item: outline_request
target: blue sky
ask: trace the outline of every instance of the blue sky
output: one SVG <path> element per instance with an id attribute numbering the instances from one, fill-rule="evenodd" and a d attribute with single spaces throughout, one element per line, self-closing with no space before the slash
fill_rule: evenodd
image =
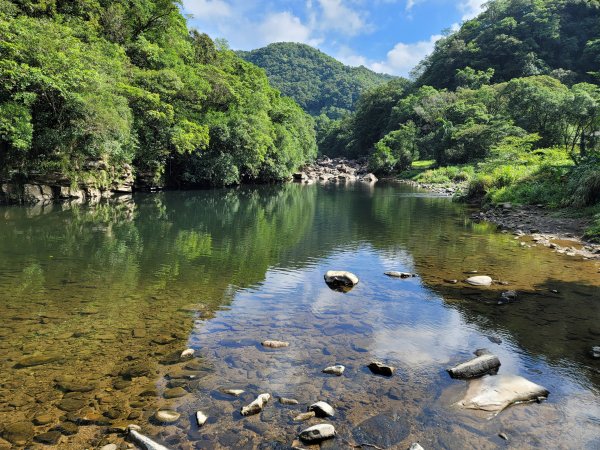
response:
<path id="1" fill-rule="evenodd" d="M 183 0 L 184 12 L 191 15 L 190 25 L 214 38 L 226 38 L 233 49 L 249 50 L 261 47 L 273 42 L 302 42 L 316 47 L 349 65 L 363 65 L 376 71 L 406 76 L 417 63 L 433 49 L 435 41 L 441 37 L 443 30 L 455 28 L 464 20 L 471 18 L 481 11 L 484 0 L 244 0 Z"/>

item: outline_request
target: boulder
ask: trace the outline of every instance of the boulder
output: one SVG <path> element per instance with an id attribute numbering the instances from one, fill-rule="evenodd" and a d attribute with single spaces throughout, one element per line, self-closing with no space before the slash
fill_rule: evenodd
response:
<path id="1" fill-rule="evenodd" d="M 311 411 L 315 412 L 317 417 L 333 417 L 335 414 L 333 407 L 327 403 L 322 401 L 319 401 L 309 406 L 308 409 L 309 413 Z"/>
<path id="2" fill-rule="evenodd" d="M 543 387 L 532 382 L 520 376 L 514 375 L 497 375 L 495 376 L 486 376 L 479 379 L 470 381 L 465 396 L 458 404 L 464 408 L 481 410 L 493 412 L 499 412 L 512 404 L 517 403 L 542 400 L 547 398 L 549 391 Z"/>
<path id="3" fill-rule="evenodd" d="M 244 416 L 253 415 L 261 412 L 270 399 L 271 395 L 267 393 L 263 393 L 258 396 L 253 402 L 248 405 L 241 408 L 241 414 Z"/>
<path id="4" fill-rule="evenodd" d="M 491 277 L 487 276 L 479 275 L 481 276 L 476 276 L 470 277 L 465 280 L 468 284 L 475 286 L 489 286 L 493 283 L 491 282 L 493 281 Z"/>
<path id="5" fill-rule="evenodd" d="M 491 373 L 496 373 L 501 364 L 498 357 L 490 353 L 484 353 L 468 361 L 462 363 L 454 367 L 447 369 L 447 371 L 452 378 L 466 379 L 479 377 Z"/>
<path id="6" fill-rule="evenodd" d="M 325 281 L 328 285 L 337 286 L 351 287 L 356 285 L 359 281 L 358 277 L 352 273 L 347 271 L 331 271 L 326 272 L 324 276 Z"/>
<path id="7" fill-rule="evenodd" d="M 299 438 L 306 443 L 310 444 L 317 443 L 321 441 L 335 437 L 336 434 L 334 426 L 330 424 L 319 424 L 308 428 L 300 432 Z"/>
<path id="8" fill-rule="evenodd" d="M 374 183 L 378 181 L 378 179 L 374 174 L 370 173 L 365 175 L 360 178 L 360 181 L 368 183 Z"/>
<path id="9" fill-rule="evenodd" d="M 372 361 L 368 366 L 372 373 L 379 375 L 390 377 L 392 376 L 395 370 L 395 368 L 391 366 L 389 366 L 377 361 Z"/>

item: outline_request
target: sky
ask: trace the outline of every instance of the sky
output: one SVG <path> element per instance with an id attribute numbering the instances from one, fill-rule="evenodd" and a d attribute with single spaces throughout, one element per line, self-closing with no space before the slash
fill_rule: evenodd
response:
<path id="1" fill-rule="evenodd" d="M 436 40 L 449 30 L 457 29 L 460 23 L 477 15 L 482 9 L 485 0 L 183 0 L 183 11 L 189 15 L 191 26 L 216 38 L 225 38 L 233 50 L 251 50 L 276 42 L 298 42 L 312 45 L 348 65 L 355 66 L 363 65 L 377 72 L 406 76 L 421 59 L 432 51 Z"/>

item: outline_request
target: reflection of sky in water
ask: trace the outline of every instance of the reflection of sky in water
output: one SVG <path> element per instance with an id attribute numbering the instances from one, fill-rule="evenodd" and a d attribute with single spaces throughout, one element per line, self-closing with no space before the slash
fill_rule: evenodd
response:
<path id="1" fill-rule="evenodd" d="M 256 354 L 262 371 L 269 374 L 268 380 L 250 379 L 265 389 L 278 388 L 297 395 L 303 395 L 294 387 L 309 384 L 324 366 L 336 363 L 347 365 L 346 375 L 359 391 L 365 379 L 364 366 L 372 359 L 380 359 L 398 367 L 400 372 L 418 378 L 419 382 L 409 382 L 409 387 L 416 390 L 435 385 L 447 386 L 459 395 L 463 382 L 450 380 L 443 369 L 472 357 L 473 350 L 485 347 L 497 354 L 502 362 L 501 373 L 521 375 L 550 389 L 553 414 L 565 420 L 593 425 L 600 423 L 600 408 L 588 389 L 578 384 L 577 372 L 569 365 L 552 367 L 541 358 L 531 357 L 513 342 L 509 334 L 486 332 L 467 322 L 460 312 L 423 284 L 421 278 L 399 279 L 384 276 L 385 270 L 414 271 L 414 265 L 409 253 L 400 247 L 380 253 L 371 247 L 364 245 L 348 250 L 341 248 L 322 261 L 313 261 L 303 269 L 271 268 L 260 285 L 250 290 L 241 290 L 236 294 L 230 309 L 218 313 L 215 323 L 208 322 L 197 328 L 192 341 L 204 343 L 208 348 L 224 343 L 223 339 L 238 339 L 251 358 Z M 346 295 L 330 290 L 323 281 L 323 274 L 330 269 L 348 270 L 360 276 L 360 283 Z M 292 344 L 284 352 L 264 352 L 257 343 L 267 338 L 287 340 Z M 488 335 L 500 337 L 503 341 L 501 345 L 490 342 Z M 225 368 L 216 368 L 226 378 L 231 375 Z M 223 331 L 223 323 L 228 323 L 232 328 Z M 444 399 L 445 407 L 449 407 L 448 399 Z M 244 362 L 235 366 L 244 369 Z"/>

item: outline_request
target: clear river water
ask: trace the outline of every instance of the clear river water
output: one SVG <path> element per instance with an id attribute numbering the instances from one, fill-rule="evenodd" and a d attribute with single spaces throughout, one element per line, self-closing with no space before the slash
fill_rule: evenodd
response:
<path id="1" fill-rule="evenodd" d="M 555 254 L 545 247 L 522 247 L 512 235 L 499 233 L 492 225 L 474 223 L 466 206 L 398 184 L 342 186 L 291 185 L 147 194 L 91 205 L 56 205 L 0 208 L 0 448 L 98 449 L 110 442 L 127 449 L 122 430 L 130 423 L 139 424 L 143 434 L 172 449 L 290 449 L 301 429 L 324 421 L 336 426 L 337 437 L 320 445 L 325 449 L 370 448 L 405 449 L 417 441 L 426 449 L 460 449 L 529 448 L 600 449 L 600 361 L 588 356 L 592 346 L 600 345 L 600 262 Z M 501 358 L 500 374 L 518 374 L 550 390 L 547 401 L 514 405 L 496 415 L 457 407 L 469 382 L 450 378 L 445 369 L 471 357 L 474 350 L 485 347 Z M 322 276 L 329 269 L 352 271 L 361 282 L 347 293 L 330 290 Z M 319 399 L 330 403 L 337 411 L 334 418 L 293 422 L 293 418 Z M 243 418 L 238 411 L 264 391 L 274 397 L 260 414 Z M 463 281 L 472 270 L 503 282 L 480 288 L 469 287 Z M 375 358 L 398 368 L 391 378 L 373 375 L 366 366 Z M 157 423 L 154 413 L 167 407 L 182 415 L 172 424 Z M 290 342 L 287 348 L 272 350 L 260 346 L 266 338 Z M 341 377 L 321 373 L 322 368 L 339 363 L 347 368 Z M 413 272 L 419 276 L 400 280 L 383 275 L 387 271 Z M 201 409 L 210 419 L 199 429 L 193 416 Z M 517 299 L 499 302 L 502 291 L 517 290 Z M 187 348 L 195 349 L 194 359 L 181 360 L 178 355 Z M 280 405 L 278 396 L 298 399 L 299 405 Z M 239 398 L 222 393 L 223 389 L 244 389 Z"/>

